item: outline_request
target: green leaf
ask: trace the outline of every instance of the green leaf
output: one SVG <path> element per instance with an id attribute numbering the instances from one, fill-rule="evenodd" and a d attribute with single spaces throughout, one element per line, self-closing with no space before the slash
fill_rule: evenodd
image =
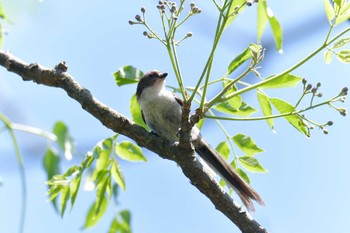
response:
<path id="1" fill-rule="evenodd" d="M 234 0 L 236 1 L 231 1 L 231 5 L 229 6 L 229 10 L 227 12 L 228 19 L 225 24 L 224 26 L 224 30 L 225 29 L 230 25 L 237 15 L 236 13 L 235 15 L 235 7 L 238 6 L 242 6 L 240 13 L 244 9 L 246 1 L 247 0 Z"/>
<path id="2" fill-rule="evenodd" d="M 341 51 L 338 53 L 337 54 L 338 61 L 339 60 L 342 62 L 346 63 L 350 63 L 350 50 L 343 50 Z"/>
<path id="3" fill-rule="evenodd" d="M 71 208 L 73 208 L 76 198 L 80 185 L 82 176 L 80 173 L 79 175 L 77 175 L 73 180 L 72 178 L 70 191 L 71 193 Z"/>
<path id="4" fill-rule="evenodd" d="M 258 25 L 257 32 L 257 40 L 260 45 L 261 42 L 261 38 L 266 27 L 267 21 L 268 19 L 266 11 L 267 11 L 267 5 L 265 0 L 262 0 L 258 2 L 257 21 Z"/>
<path id="5" fill-rule="evenodd" d="M 125 66 L 121 68 L 116 72 L 113 73 L 113 75 L 115 79 L 118 86 L 119 86 L 136 83 L 140 80 L 144 73 L 140 70 L 134 67 L 129 65 L 130 66 Z"/>
<path id="6" fill-rule="evenodd" d="M 325 51 L 324 54 L 324 59 L 326 64 L 330 64 L 332 60 L 332 52 L 328 51 Z"/>
<path id="7" fill-rule="evenodd" d="M 219 143 L 220 144 L 216 147 L 216 151 L 221 155 L 227 160 L 229 157 L 230 153 L 230 149 L 228 143 L 226 141 Z"/>
<path id="8" fill-rule="evenodd" d="M 101 203 L 100 208 L 100 210 L 97 214 L 95 208 L 96 204 L 94 202 L 91 206 L 86 217 L 85 222 L 83 228 L 89 228 L 93 226 L 99 221 L 106 211 L 108 206 L 108 201 L 106 197 L 104 197 Z"/>
<path id="9" fill-rule="evenodd" d="M 5 19 L 6 19 L 6 15 L 4 9 L 3 10 L 3 5 L 0 1 L 0 18 Z"/>
<path id="10" fill-rule="evenodd" d="M 242 53 L 238 55 L 233 59 L 228 67 L 227 75 L 228 74 L 230 74 L 246 61 L 250 58 L 251 58 L 252 55 L 250 51 L 250 49 L 248 46 Z"/>
<path id="11" fill-rule="evenodd" d="M 284 117 L 288 122 L 298 130 L 308 137 L 310 137 L 310 133 L 304 123 L 302 119 L 299 115 L 288 115 Z M 287 102 L 277 98 L 270 98 L 270 101 L 278 111 L 282 114 L 287 113 L 291 113 L 295 110 L 293 106 Z"/>
<path id="12" fill-rule="evenodd" d="M 118 218 L 114 218 L 113 221 L 112 221 L 108 231 L 108 233 L 117 233 L 119 230 L 120 229 L 118 220 L 116 219 Z"/>
<path id="13" fill-rule="evenodd" d="M 118 184 L 125 192 L 125 182 L 124 177 L 121 170 L 119 165 L 117 161 L 118 160 L 113 160 L 111 168 L 111 173 L 112 177 L 116 184 Z"/>
<path id="14" fill-rule="evenodd" d="M 64 186 L 61 190 L 60 207 L 61 205 L 61 217 L 63 217 L 66 209 L 67 202 L 70 196 L 70 187 L 71 186 L 68 185 Z"/>
<path id="15" fill-rule="evenodd" d="M 230 101 L 224 101 L 213 107 L 216 111 L 222 112 L 227 114 L 231 114 L 233 115 L 246 117 L 256 112 L 256 109 L 255 109 L 248 105 L 244 102 L 242 102 L 242 104 L 239 109 L 237 109 L 231 106 L 229 102 Z"/>
<path id="16" fill-rule="evenodd" d="M 235 109 L 239 109 L 242 105 L 242 97 L 239 95 L 237 95 L 227 100 L 230 106 L 231 106 Z M 231 88 L 226 92 L 225 97 L 230 94 L 238 90 L 237 89 L 237 88 L 234 84 Z M 227 87 L 228 84 L 229 86 L 230 81 L 226 81 L 224 82 L 223 83 L 223 88 Z"/>
<path id="17" fill-rule="evenodd" d="M 346 4 L 341 7 L 338 17 L 337 16 L 335 24 L 337 25 L 340 24 L 349 19 L 350 19 L 350 2 L 347 2 Z"/>
<path id="18" fill-rule="evenodd" d="M 282 28 L 276 17 L 273 14 L 272 10 L 268 7 L 266 9 L 266 13 L 271 27 L 274 40 L 276 45 L 276 49 L 280 52 L 282 52 L 282 47 L 283 33 Z"/>
<path id="19" fill-rule="evenodd" d="M 94 149 L 94 157 L 97 158 L 96 165 L 96 171 L 101 171 L 107 169 L 110 163 L 109 158 L 112 151 L 113 140 L 110 136 L 110 138 L 107 138 L 102 141 L 98 143 Z"/>
<path id="20" fill-rule="evenodd" d="M 243 157 L 239 157 L 238 159 L 241 165 L 247 170 L 251 172 L 256 172 L 265 173 L 268 171 L 262 167 L 262 166 L 255 157 L 245 156 L 241 156 Z"/>
<path id="21" fill-rule="evenodd" d="M 333 20 L 335 16 L 335 13 L 332 5 L 329 0 L 324 0 L 324 7 L 327 18 L 330 25 L 332 25 Z"/>
<path id="22" fill-rule="evenodd" d="M 134 144 L 129 141 L 124 141 L 120 143 L 116 143 L 115 148 L 115 152 L 120 158 L 133 162 L 137 162 L 141 161 L 146 162 L 147 160 L 144 156 L 140 147 Z"/>
<path id="23" fill-rule="evenodd" d="M 257 146 L 253 140 L 248 136 L 246 136 L 242 134 L 237 134 L 232 138 L 236 145 L 248 156 L 253 156 L 258 153 L 263 152 L 263 150 Z"/>
<path id="24" fill-rule="evenodd" d="M 288 73 L 289 74 L 286 74 L 278 76 L 271 76 L 267 78 L 266 79 L 267 82 L 261 86 L 260 87 L 260 88 L 269 89 L 277 88 L 294 87 L 302 80 L 302 78 L 297 76 L 292 75 Z M 271 79 L 270 80 L 270 81 L 267 80 Z"/>
<path id="25" fill-rule="evenodd" d="M 110 177 L 109 175 L 104 175 L 106 176 L 101 177 L 97 186 L 96 198 L 95 207 L 95 211 L 96 215 L 98 214 L 103 206 L 102 207 L 102 203 L 106 196 L 106 192 L 108 184 L 111 182 Z"/>
<path id="26" fill-rule="evenodd" d="M 51 201 L 55 200 L 60 193 L 64 186 L 59 186 L 53 185 L 55 186 L 50 186 L 50 187 L 47 193 L 49 196 L 49 201 Z M 56 207 L 55 205 L 55 208 L 57 211 Z"/>
<path id="27" fill-rule="evenodd" d="M 123 220 L 124 221 L 129 224 L 130 224 L 131 220 L 131 215 L 129 211 L 127 210 L 122 210 L 120 213 L 120 215 Z"/>
<path id="28" fill-rule="evenodd" d="M 43 159 L 43 165 L 47 175 L 47 180 L 49 180 L 55 175 L 60 173 L 60 159 L 58 155 L 49 147 L 46 152 Z"/>
<path id="29" fill-rule="evenodd" d="M 249 176 L 241 169 L 239 168 L 237 168 L 236 171 L 241 177 L 242 178 L 249 184 L 250 182 Z"/>
<path id="30" fill-rule="evenodd" d="M 335 43 L 334 43 L 333 47 L 334 49 L 342 47 L 349 43 L 350 43 L 350 39 L 349 37 L 347 38 L 342 38 Z"/>
<path id="31" fill-rule="evenodd" d="M 69 134 L 67 126 L 61 121 L 59 121 L 54 125 L 53 132 L 57 138 L 57 142 L 59 146 L 62 150 L 67 160 L 71 160 L 72 158 L 73 153 L 74 149 L 74 143 L 72 138 Z"/>
<path id="32" fill-rule="evenodd" d="M 258 91 L 257 93 L 257 97 L 262 111 L 264 116 L 271 116 L 272 114 L 272 108 L 270 103 L 269 98 L 265 93 Z M 271 129 L 274 129 L 274 121 L 271 117 L 270 119 L 266 119 L 267 122 Z"/>
<path id="33" fill-rule="evenodd" d="M 132 119 L 136 124 L 140 125 L 146 129 L 148 129 L 147 125 L 145 123 L 142 117 L 141 109 L 137 101 L 137 99 L 136 94 L 134 94 L 131 99 L 130 102 L 130 111 L 132 118 Z"/>

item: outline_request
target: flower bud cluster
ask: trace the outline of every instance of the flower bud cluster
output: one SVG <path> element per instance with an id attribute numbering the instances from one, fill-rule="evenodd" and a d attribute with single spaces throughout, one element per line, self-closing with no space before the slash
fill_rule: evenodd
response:
<path id="1" fill-rule="evenodd" d="M 258 0 L 247 0 L 246 3 L 247 6 L 251 6 L 255 3 L 258 3 Z"/>

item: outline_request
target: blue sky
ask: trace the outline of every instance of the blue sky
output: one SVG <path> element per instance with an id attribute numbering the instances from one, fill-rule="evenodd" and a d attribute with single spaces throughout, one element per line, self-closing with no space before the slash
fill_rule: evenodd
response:
<path id="1" fill-rule="evenodd" d="M 143 70 L 158 69 L 169 73 L 168 84 L 175 85 L 176 81 L 164 49 L 154 40 L 149 40 L 142 36 L 144 29 L 140 26 L 130 26 L 127 22 L 137 14 L 141 6 L 146 6 L 149 20 L 159 30 L 158 14 L 153 1 L 70 1 L 66 0 L 58 1 L 47 0 L 41 3 L 34 0 L 3 0 L 5 8 L 13 24 L 4 24 L 7 34 L 2 48 L 28 62 L 37 62 L 50 68 L 62 60 L 66 61 L 70 73 L 98 99 L 123 114 L 129 116 L 129 99 L 135 91 L 135 86 L 116 87 L 112 72 L 125 65 L 133 65 Z M 325 107 L 308 113 L 309 117 L 320 122 L 333 121 L 334 125 L 329 128 L 329 135 L 325 135 L 319 130 L 315 129 L 311 138 L 307 139 L 282 119 L 276 120 L 276 133 L 272 133 L 265 122 L 234 122 L 225 125 L 231 134 L 243 133 L 252 137 L 258 145 L 266 151 L 257 157 L 270 173 L 264 174 L 250 174 L 253 186 L 264 199 L 266 206 L 257 208 L 254 218 L 271 232 L 320 232 L 347 232 L 346 224 L 350 219 L 349 159 L 348 143 L 350 120 L 329 108 Z M 132 227 L 135 232 L 149 233 L 160 232 L 239 232 L 237 228 L 191 185 L 174 163 L 162 159 L 144 149 L 149 162 L 143 164 L 121 162 L 127 184 L 127 191 L 120 194 L 118 210 L 126 208 L 132 210 Z M 0 69 L 0 110 L 15 122 L 50 130 L 56 121 L 61 120 L 66 122 L 77 144 L 78 152 L 81 156 L 99 141 L 114 134 L 85 112 L 61 90 L 24 82 L 17 76 Z M 284 54 L 279 54 L 275 49 L 269 29 L 261 42 L 266 49 L 265 60 L 260 71 L 264 77 L 281 71 L 294 64 L 322 44 L 328 29 L 328 25 L 321 1 L 298 1 L 288 4 L 277 1 L 268 1 L 284 30 Z M 93 200 L 93 193 L 80 191 L 75 208 L 62 219 L 54 212 L 46 197 L 45 175 L 41 165 L 46 141 L 35 136 L 17 133 L 24 156 L 28 185 L 28 205 L 25 232 L 80 232 L 85 214 Z M 202 9 L 202 13 L 188 21 L 182 32 L 193 31 L 193 37 L 183 42 L 179 50 L 183 74 L 188 85 L 193 85 L 201 70 L 209 50 L 215 25 L 216 13 L 212 1 L 196 2 Z M 4 182 L 0 189 L 0 232 L 12 233 L 17 231 L 19 212 L 20 187 L 17 163 L 8 135 L 2 131 L 0 135 L 0 175 Z M 213 74 L 222 75 L 230 61 L 251 42 L 256 42 L 256 10 L 254 6 L 245 11 L 225 34 L 214 63 Z M 326 98 L 335 95 L 345 86 L 350 86 L 350 66 L 334 60 L 329 66 L 323 63 L 323 53 L 318 55 L 293 73 L 303 77 L 312 83 L 322 82 L 321 91 Z M 213 146 L 217 145 L 225 136 L 216 133 L 215 123 L 207 121 L 202 133 Z M 300 86 L 295 89 L 269 92 L 269 95 L 292 101 L 297 100 L 293 92 L 302 91 Z M 110 208 L 104 219 L 94 228 L 86 232 L 105 232 L 116 209 Z M 246 101 L 252 104 L 256 103 L 255 93 L 244 97 Z M 69 166 L 79 161 L 75 160 L 64 165 Z M 347 101 L 343 106 L 349 108 Z"/>

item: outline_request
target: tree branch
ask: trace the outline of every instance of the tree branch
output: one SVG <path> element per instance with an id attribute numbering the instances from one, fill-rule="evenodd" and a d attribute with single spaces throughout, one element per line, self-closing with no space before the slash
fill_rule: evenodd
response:
<path id="1" fill-rule="evenodd" d="M 134 140 L 137 144 L 154 152 L 164 159 L 175 161 L 181 168 L 184 174 L 189 178 L 191 183 L 201 192 L 210 199 L 214 206 L 231 220 L 244 233 L 267 233 L 267 230 L 262 227 L 227 194 L 224 191 L 205 169 L 199 161 L 197 160 L 191 147 L 169 142 L 167 139 L 150 134 L 143 128 L 117 112 L 102 103 L 92 96 L 89 90 L 83 87 L 68 74 L 66 64 L 60 63 L 53 69 L 47 68 L 37 64 L 29 64 L 24 62 L 7 52 L 0 51 L 0 65 L 4 67 L 10 72 L 17 74 L 25 81 L 30 81 L 52 87 L 57 87 L 62 89 L 73 99 L 80 103 L 83 109 L 92 115 L 105 126 L 113 131 L 124 135 Z"/>

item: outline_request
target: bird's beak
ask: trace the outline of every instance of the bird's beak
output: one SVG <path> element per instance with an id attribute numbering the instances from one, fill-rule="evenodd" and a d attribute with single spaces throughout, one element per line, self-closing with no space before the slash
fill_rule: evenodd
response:
<path id="1" fill-rule="evenodd" d="M 166 73 L 160 73 L 159 77 L 162 79 L 165 79 L 166 78 L 168 74 Z"/>

